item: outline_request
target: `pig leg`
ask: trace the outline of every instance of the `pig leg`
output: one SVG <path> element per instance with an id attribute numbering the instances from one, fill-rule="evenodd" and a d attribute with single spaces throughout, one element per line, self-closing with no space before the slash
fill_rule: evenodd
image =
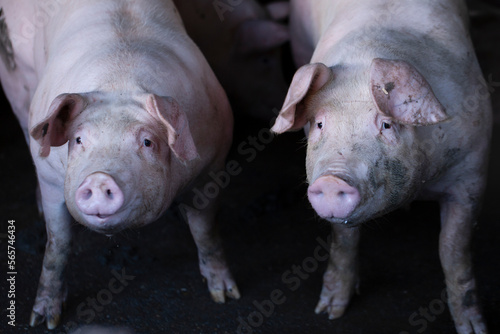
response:
<path id="1" fill-rule="evenodd" d="M 458 334 L 483 334 L 488 333 L 478 303 L 476 288 L 476 283 L 472 271 L 472 264 L 470 250 L 470 244 L 473 224 L 475 216 L 474 211 L 475 204 L 470 202 L 469 198 L 465 198 L 464 201 L 455 201 L 448 199 L 441 202 L 441 214 L 442 226 L 439 243 L 439 250 L 442 266 L 445 274 L 448 297 L 448 302 L 457 330 Z M 458 196 L 469 195 L 466 191 Z"/>
<path id="2" fill-rule="evenodd" d="M 54 329 L 59 323 L 62 305 L 66 298 L 66 288 L 64 280 L 64 270 L 66 266 L 70 249 L 70 239 L 71 241 L 70 229 L 72 218 L 66 208 L 64 201 L 64 195 L 57 189 L 40 180 L 40 186 L 45 217 L 47 236 L 47 240 L 43 263 L 42 271 L 39 282 L 36 298 L 30 320 L 30 326 L 34 327 L 46 321 L 47 329 Z"/>
<path id="3" fill-rule="evenodd" d="M 209 291 L 213 300 L 218 303 L 225 303 L 225 296 L 235 299 L 240 299 L 240 294 L 226 262 L 220 237 L 216 226 L 215 219 L 218 206 L 217 199 L 212 199 L 206 207 L 199 210 L 190 207 L 186 210 L 186 214 L 191 232 L 198 249 L 199 263 L 202 276 L 207 280 Z"/>
<path id="4" fill-rule="evenodd" d="M 330 257 L 327 269 L 323 278 L 323 285 L 319 302 L 316 307 L 315 312 L 318 314 L 322 312 L 327 312 L 330 319 L 335 319 L 342 316 L 349 302 L 354 290 L 358 288 L 358 261 L 357 257 L 360 232 L 359 228 L 354 228 L 338 224 L 333 224 L 331 234 Z"/>

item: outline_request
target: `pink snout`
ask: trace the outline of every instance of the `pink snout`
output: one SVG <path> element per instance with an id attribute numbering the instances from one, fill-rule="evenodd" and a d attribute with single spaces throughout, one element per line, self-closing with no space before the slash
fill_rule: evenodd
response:
<path id="1" fill-rule="evenodd" d="M 76 203 L 79 209 L 83 214 L 95 216 L 101 218 L 105 218 L 114 214 L 122 207 L 124 200 L 124 196 L 121 190 L 114 180 L 110 175 L 100 172 L 96 172 L 86 177 L 83 182 L 77 190 L 75 196 Z"/>
<path id="2" fill-rule="evenodd" d="M 360 195 L 358 190 L 339 178 L 332 175 L 326 175 L 318 178 L 308 189 L 308 197 L 310 202 L 317 213 L 317 214 L 323 218 L 348 218 L 360 202 Z"/>

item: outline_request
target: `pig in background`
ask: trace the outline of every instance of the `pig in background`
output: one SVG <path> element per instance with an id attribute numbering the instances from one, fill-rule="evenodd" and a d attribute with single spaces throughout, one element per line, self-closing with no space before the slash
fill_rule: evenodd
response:
<path id="1" fill-rule="evenodd" d="M 309 200 L 319 216 L 332 223 L 332 241 L 330 259 L 316 313 L 326 312 L 331 320 L 342 316 L 359 283 L 357 251 L 361 224 L 378 217 L 418 198 L 438 201 L 441 209 L 441 232 L 439 242 L 439 253 L 446 280 L 448 302 L 458 333 L 488 333 L 477 298 L 477 286 L 472 270 L 470 247 L 472 228 L 476 223 L 485 187 L 492 119 L 488 88 L 480 70 L 468 32 L 468 13 L 464 2 L 444 0 L 438 1 L 321 1 L 309 2 L 292 0 L 290 23 L 292 48 L 297 65 L 301 66 L 295 74 L 286 99 L 273 129 L 277 133 L 306 128 L 308 139 L 306 164 Z"/>
<path id="2" fill-rule="evenodd" d="M 264 7 L 254 0 L 244 0 L 231 2 L 207 0 L 174 0 L 189 35 L 199 47 L 217 76 L 226 92 L 233 108 L 235 114 L 247 114 L 265 121 L 269 120 L 275 115 L 271 110 L 279 108 L 286 94 L 287 88 L 283 73 L 281 47 L 289 38 L 288 27 L 278 22 L 288 16 L 288 2 L 271 3 Z"/>
<path id="3" fill-rule="evenodd" d="M 126 228 L 143 226 L 159 218 L 176 198 L 187 203 L 184 213 L 198 248 L 200 269 L 207 282 L 212 298 L 217 302 L 224 302 L 226 297 L 239 299 L 239 293 L 227 266 L 215 226 L 216 198 L 202 208 L 193 209 L 190 188 L 205 183 L 209 173 L 224 169 L 226 155 L 231 144 L 233 118 L 226 95 L 203 56 L 186 33 L 172 1 L 144 0 L 125 2 L 111 0 L 53 3 L 47 13 L 46 2 L 26 1 L 0 1 L 1 54 L 0 77 L 4 91 L 29 143 L 37 173 L 47 234 L 47 241 L 41 276 L 30 322 L 32 326 L 45 322 L 49 329 L 56 327 L 60 319 L 62 303 L 66 300 L 65 270 L 69 256 L 73 218 L 90 229 L 109 236 Z M 26 25 L 37 21 L 37 29 L 30 31 Z"/>

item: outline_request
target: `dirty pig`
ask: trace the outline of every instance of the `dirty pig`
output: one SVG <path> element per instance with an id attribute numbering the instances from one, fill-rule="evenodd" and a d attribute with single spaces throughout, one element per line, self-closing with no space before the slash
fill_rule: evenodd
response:
<path id="1" fill-rule="evenodd" d="M 305 129 L 308 136 L 306 164 L 309 200 L 318 215 L 332 224 L 332 240 L 329 264 L 323 279 L 323 287 L 315 312 L 326 312 L 332 320 L 343 314 L 358 283 L 358 248 L 360 225 L 417 199 L 435 200 L 440 203 L 441 229 L 439 240 L 439 254 L 445 276 L 449 306 L 458 334 L 488 333 L 477 297 L 477 285 L 472 270 L 470 247 L 472 229 L 476 222 L 486 181 L 488 153 L 491 133 L 491 108 L 488 92 L 468 34 L 467 10 L 464 1 L 387 1 L 383 0 L 337 1 L 326 0 L 308 1 L 292 0 L 290 24 L 293 55 L 298 68 L 281 111 L 272 129 L 277 133 Z"/>
<path id="2" fill-rule="evenodd" d="M 233 118 L 226 95 L 202 54 L 188 36 L 172 1 L 147 0 L 125 1 L 112 0 L 66 1 L 42 2 L 31 0 L 1 1 L 0 32 L 0 75 L 2 86 L 29 144 L 36 169 L 41 197 L 41 205 L 46 223 L 47 241 L 40 280 L 30 322 L 32 326 L 45 322 L 50 330 L 59 324 L 62 304 L 66 298 L 64 271 L 68 261 L 71 237 L 70 229 L 73 219 L 94 231 L 108 235 L 116 233 L 126 228 L 142 226 L 158 219 L 174 200 L 191 202 L 190 189 L 206 182 L 208 174 L 223 169 L 232 138 Z M 201 273 L 207 280 L 211 296 L 217 302 L 224 302 L 226 297 L 239 298 L 238 289 L 227 266 L 215 225 L 216 199 L 198 210 L 187 204 L 185 214 L 198 249 Z"/>

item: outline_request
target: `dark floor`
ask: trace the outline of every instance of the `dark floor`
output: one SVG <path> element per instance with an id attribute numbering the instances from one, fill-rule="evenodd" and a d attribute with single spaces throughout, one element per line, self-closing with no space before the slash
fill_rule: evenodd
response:
<path id="1" fill-rule="evenodd" d="M 250 162 L 235 150 L 229 156 L 242 164 L 243 172 L 232 179 L 224 195 L 219 216 L 227 257 L 242 294 L 240 300 L 221 305 L 212 302 L 198 270 L 196 249 L 188 228 L 176 210 L 171 210 L 160 220 L 144 228 L 123 233 L 110 239 L 75 225 L 74 250 L 68 270 L 68 303 L 60 327 L 51 333 L 66 333 L 80 325 L 97 324 L 127 327 L 136 333 L 238 333 L 293 333 L 392 334 L 415 333 L 454 333 L 454 326 L 447 309 L 442 311 L 440 301 L 444 286 L 437 250 L 439 228 L 438 207 L 432 203 L 414 203 L 408 211 L 399 211 L 364 226 L 361 246 L 361 294 L 354 297 L 345 315 L 338 320 L 329 321 L 325 315 L 314 315 L 314 308 L 319 295 L 325 263 L 320 261 L 316 270 L 310 258 L 319 244 L 318 238 L 325 239 L 330 226 L 315 218 L 305 196 L 304 143 L 299 133 L 277 137 Z M 1 306 L 0 333 L 48 333 L 44 327 L 31 328 L 27 326 L 35 295 L 42 262 L 45 238 L 44 225 L 37 217 L 35 201 L 35 177 L 32 161 L 18 125 L 3 98 L 0 116 L 0 254 L 1 271 L 7 273 L 7 220 L 16 220 L 17 276 L 16 282 L 17 328 L 7 326 L 6 309 L 7 284 L 4 278 L 0 282 Z M 498 172 L 500 168 L 500 117 L 496 113 L 497 123 L 492 150 L 489 185 L 483 212 L 474 239 L 474 261 L 480 297 L 491 334 L 500 333 L 500 180 Z M 500 82 L 500 19 L 483 17 L 472 21 L 472 34 L 485 76 Z M 270 125 L 242 117 L 236 120 L 234 148 Z M 110 294 L 108 286 L 115 270 L 133 276 L 121 293 Z M 301 285 L 293 292 L 283 280 L 297 275 L 289 273 L 293 266 L 310 267 L 310 273 L 297 281 Z M 262 312 L 256 305 L 266 305 L 275 289 L 283 291 L 284 302 Z M 500 111 L 500 86 L 492 96 L 495 111 Z M 95 311 L 89 303 L 96 298 L 107 305 L 98 304 Z M 430 308 L 428 319 L 417 313 Z M 242 320 L 251 325 L 242 329 Z M 408 320 L 417 311 L 412 321 Z"/>

